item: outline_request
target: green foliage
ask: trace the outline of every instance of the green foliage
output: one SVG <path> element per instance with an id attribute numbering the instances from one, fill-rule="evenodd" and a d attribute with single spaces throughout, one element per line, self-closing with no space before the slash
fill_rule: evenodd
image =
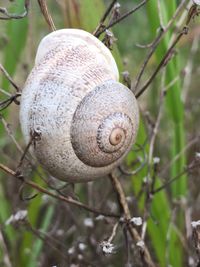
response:
<path id="1" fill-rule="evenodd" d="M 170 234 L 170 238 L 168 237 L 168 233 L 170 226 L 172 216 L 166 195 L 163 193 L 159 193 L 159 195 L 154 197 L 152 210 L 156 215 L 156 219 L 160 222 L 156 232 L 156 226 L 153 224 L 149 225 L 149 230 L 152 238 L 155 242 L 154 246 L 157 252 L 157 255 L 162 263 L 162 266 L 166 266 L 165 260 L 164 260 L 169 253 L 169 261 L 172 266 L 183 266 L 181 246 L 177 246 L 178 238 L 177 233 L 171 229 Z M 168 91 L 166 99 L 166 105 L 168 113 L 167 119 L 172 122 L 172 140 L 170 150 L 171 148 L 171 159 L 181 152 L 185 145 L 184 119 L 183 112 L 183 104 L 181 98 L 181 84 L 179 78 Z M 180 74 L 179 58 L 177 56 L 171 59 L 165 70 L 165 87 L 172 81 L 176 79 Z M 155 35 L 155 31 L 159 28 L 160 24 L 159 12 L 156 12 L 157 8 L 157 1 L 152 1 L 147 6 L 147 11 L 152 31 L 152 35 Z M 176 1 L 171 1 L 170 6 L 166 2 L 161 2 L 160 15 L 165 26 L 173 15 L 176 9 Z M 173 183 L 171 187 L 173 196 L 178 197 L 185 195 L 187 191 L 186 181 L 187 177 L 185 176 Z M 169 47 L 172 35 L 172 31 L 167 34 L 156 52 L 157 65 L 158 64 Z M 184 153 L 171 167 L 171 174 L 173 178 L 182 171 L 186 161 Z M 158 246 L 159 238 L 163 239 L 161 243 L 165 246 Z M 155 95 L 153 93 L 151 98 L 155 99 Z M 163 228 L 159 226 L 163 224 Z M 175 253 L 176 257 L 173 257 Z"/>
<path id="2" fill-rule="evenodd" d="M 28 26 L 28 20 L 29 19 L 25 18 L 24 19 L 14 20 L 9 20 L 6 22 L 6 35 L 8 39 L 7 43 L 3 50 L 4 59 L 3 61 L 3 65 L 10 75 L 13 76 L 20 59 L 21 55 L 24 56 L 23 51 L 26 42 Z M 9 11 L 14 13 L 19 14 L 23 11 L 24 7 L 24 0 L 19 0 L 16 5 L 12 5 Z M 7 89 L 9 85 L 9 82 L 5 79 L 3 79 L 2 88 Z"/>

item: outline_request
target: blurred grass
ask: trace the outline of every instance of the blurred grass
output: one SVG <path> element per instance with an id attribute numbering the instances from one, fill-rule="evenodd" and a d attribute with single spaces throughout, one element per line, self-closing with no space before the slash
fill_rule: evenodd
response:
<path id="1" fill-rule="evenodd" d="M 5 33 L 8 39 L 7 42 L 2 51 L 3 55 L 3 65 L 10 75 L 13 76 L 14 74 L 24 47 L 26 41 L 28 21 L 27 19 L 26 19 L 16 21 L 14 20 L 5 21 L 6 29 Z M 0 179 L 2 182 L 0 185 L 0 224 L 3 226 L 6 220 L 10 217 L 11 213 L 11 208 L 10 201 L 6 197 L 4 193 L 4 184 L 5 184 L 1 178 L 3 173 L 0 173 Z M 9 244 L 10 248 L 14 248 L 17 238 L 17 233 L 13 230 L 12 226 L 6 226 L 4 229 L 5 234 Z M 10 12 L 14 12 L 19 13 L 23 11 L 24 5 L 24 0 L 19 0 L 17 4 L 10 7 Z M 3 89 L 8 91 L 9 86 L 9 82 L 3 77 L 1 84 Z M 4 127 L 0 123 L 0 136 L 3 136 L 4 132 Z M 8 110 L 3 112 L 5 118 L 8 117 Z M 11 252 L 11 257 L 15 256 L 14 255 L 14 250 L 11 249 L 12 253 Z M 2 255 L 2 260 L 3 259 L 4 255 Z M 20 32 L 20 38 L 18 37 Z M 2 146 L 1 149 L 2 151 Z"/>
<path id="2" fill-rule="evenodd" d="M 169 264 L 176 267 L 180 267 L 184 265 L 183 249 L 177 233 L 174 229 L 173 224 L 173 219 L 172 202 L 169 195 L 164 191 L 162 191 L 153 196 L 150 212 L 150 218 L 148 221 L 148 231 L 152 245 L 155 251 L 159 266 L 166 266 Z M 165 115 L 165 119 L 170 121 L 171 126 L 170 130 L 172 143 L 168 146 L 171 151 L 170 158 L 174 158 L 185 146 L 184 109 L 181 97 L 181 83 L 179 78 L 178 80 L 169 91 L 166 98 L 166 106 L 167 112 Z M 163 1 L 160 1 L 160 15 L 158 9 L 158 1 L 152 0 L 147 4 L 146 8 L 148 21 L 150 26 L 149 31 L 150 39 L 153 40 L 160 26 L 165 26 L 175 12 L 177 5 L 177 1 L 171 1 L 170 6 Z M 179 61 L 179 56 L 175 56 L 168 64 L 165 71 L 165 86 L 175 79 L 180 76 L 181 67 Z M 161 83 L 161 79 L 157 79 L 150 91 L 150 99 L 152 107 L 152 112 L 156 116 L 159 104 Z M 173 30 L 170 30 L 163 39 L 156 50 L 154 63 L 158 64 L 159 63 L 169 47 Z M 172 184 L 171 189 L 171 195 L 173 195 L 174 199 L 186 195 L 187 191 L 186 174 L 179 179 L 179 180 Z M 148 168 L 144 168 L 137 176 L 132 179 L 133 187 L 134 192 L 139 192 L 145 178 L 149 171 Z M 184 154 L 171 166 L 171 177 L 174 177 L 182 171 L 186 163 L 185 155 Z M 137 141 L 139 144 L 143 144 L 147 138 L 142 121 Z M 155 188 L 161 187 L 162 183 L 158 178 L 156 181 Z M 141 199 L 139 204 L 142 209 L 144 208 L 144 199 Z M 130 153 L 128 159 L 131 163 L 132 159 Z M 148 144 L 146 147 L 146 152 L 148 155 Z"/>
<path id="3" fill-rule="evenodd" d="M 24 247 L 24 251 L 22 248 L 22 255 L 25 263 L 24 266 L 31 267 L 35 267 L 40 257 L 41 252 L 43 247 L 43 243 L 45 243 L 40 239 L 39 238 L 34 241 L 36 242 L 27 242 L 26 246 Z M 49 227 L 50 222 L 51 223 L 54 212 L 55 207 L 54 205 L 50 205 L 45 211 L 42 217 L 43 217 L 42 222 L 40 227 L 40 231 L 44 233 L 46 233 Z M 33 244 L 32 250 L 30 250 L 30 257 L 25 256 L 25 252 L 24 254 L 25 248 L 30 246 L 30 243 L 34 243 Z M 22 266 L 22 261 L 20 261 L 20 263 L 19 267 Z"/>
<path id="4" fill-rule="evenodd" d="M 184 108 L 183 103 L 181 99 L 181 83 L 179 78 L 173 85 L 167 94 L 166 99 L 166 105 L 168 113 L 167 116 L 172 123 L 172 129 L 171 133 L 173 134 L 172 138 L 171 153 L 171 159 L 175 156 L 182 150 L 185 145 L 185 138 L 184 115 Z M 165 86 L 175 79 L 180 76 L 181 69 L 178 55 L 171 59 L 166 68 L 165 73 Z M 147 11 L 152 32 L 152 36 L 155 36 L 156 31 L 160 25 L 159 12 L 155 12 L 157 9 L 157 1 L 153 0 L 150 4 L 147 5 Z M 161 15 L 163 21 L 165 26 L 170 19 L 174 13 L 176 9 L 176 1 L 171 1 L 170 6 L 161 1 L 160 9 Z M 173 183 L 172 188 L 172 192 L 174 197 L 179 197 L 185 195 L 187 191 L 186 181 L 187 177 L 185 176 Z M 162 58 L 170 44 L 172 33 L 170 30 L 159 46 L 155 54 L 157 63 L 159 63 L 161 58 Z M 185 155 L 182 155 L 179 160 L 174 163 L 172 167 L 171 172 L 172 177 L 176 176 L 184 167 L 186 162 Z M 155 98 L 155 96 L 152 92 L 152 102 Z"/>
<path id="5" fill-rule="evenodd" d="M 149 229 L 158 256 L 162 262 L 162 266 L 165 266 L 167 258 L 172 266 L 180 267 L 184 265 L 182 248 L 177 234 L 171 226 L 171 220 L 173 220 L 173 216 L 172 211 L 166 196 L 163 192 L 155 196 L 154 198 L 152 210 L 155 214 L 159 221 L 159 226 L 156 230 L 155 224 L 151 224 Z M 184 115 L 183 111 L 184 109 L 181 97 L 181 83 L 179 78 L 169 90 L 166 97 L 166 104 L 167 112 L 166 119 L 170 120 L 172 125 L 171 130 L 172 137 L 171 138 L 172 141 L 170 146 L 171 154 L 171 158 L 174 158 L 185 146 L 185 138 Z M 147 11 L 149 22 L 151 26 L 152 36 L 155 36 L 156 31 L 161 24 L 160 19 L 161 17 L 164 28 L 175 12 L 177 5 L 177 1 L 171 1 L 170 5 L 163 1 L 160 1 L 160 12 L 157 8 L 158 2 L 154 0 L 147 4 Z M 179 56 L 175 56 L 170 61 L 165 69 L 165 86 L 180 76 L 180 72 L 181 70 L 179 60 Z M 174 199 L 186 195 L 187 189 L 186 174 L 171 185 L 171 193 Z M 172 31 L 169 31 L 159 46 L 155 54 L 157 63 L 158 64 L 170 45 Z M 186 163 L 185 155 L 184 154 L 171 166 L 171 177 L 174 177 L 182 171 Z M 166 244 L 163 246 L 157 246 L 158 239 L 162 238 L 162 244 Z M 152 101 L 153 103 L 156 94 L 152 93 Z M 163 262 L 162 254 L 165 259 Z M 170 233 L 170 238 L 168 237 L 168 233 Z M 160 97 L 158 93 L 156 97 Z M 161 224 L 164 227 L 160 227 Z"/>

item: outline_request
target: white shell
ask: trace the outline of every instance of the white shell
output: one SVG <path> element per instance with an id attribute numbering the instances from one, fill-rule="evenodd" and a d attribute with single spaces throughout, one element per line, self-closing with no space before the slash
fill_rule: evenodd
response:
<path id="1" fill-rule="evenodd" d="M 40 140 L 35 141 L 34 152 L 40 163 L 56 178 L 73 182 L 85 182 L 107 174 L 122 161 L 131 148 L 137 134 L 139 119 L 137 103 L 133 93 L 123 85 L 118 82 L 118 69 L 111 53 L 99 40 L 89 33 L 76 29 L 62 29 L 48 35 L 41 41 L 36 55 L 35 66 L 28 78 L 22 93 L 20 109 L 20 118 L 23 135 L 28 144 L 32 132 L 40 133 Z"/>

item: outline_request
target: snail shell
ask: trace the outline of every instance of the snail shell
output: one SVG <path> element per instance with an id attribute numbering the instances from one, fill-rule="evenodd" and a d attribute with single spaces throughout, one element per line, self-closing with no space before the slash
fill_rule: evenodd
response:
<path id="1" fill-rule="evenodd" d="M 27 80 L 21 96 L 20 115 L 20 120 L 23 134 L 27 144 L 30 140 L 31 133 L 38 133 L 40 138 L 34 142 L 33 150 L 38 160 L 50 174 L 59 179 L 74 182 L 84 182 L 104 176 L 120 163 L 130 150 L 135 140 L 138 128 L 139 119 L 137 102 L 132 92 L 118 81 L 119 73 L 114 58 L 108 49 L 99 40 L 89 33 L 79 29 L 62 29 L 54 32 L 44 37 L 39 46 L 35 61 L 35 65 Z"/>

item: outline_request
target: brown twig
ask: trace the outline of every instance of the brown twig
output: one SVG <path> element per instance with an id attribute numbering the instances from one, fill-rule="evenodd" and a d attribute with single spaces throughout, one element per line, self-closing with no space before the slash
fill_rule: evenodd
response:
<path id="1" fill-rule="evenodd" d="M 184 27 L 180 34 L 177 36 L 173 43 L 168 50 L 155 70 L 152 75 L 146 82 L 140 90 L 135 94 L 136 98 L 139 98 L 144 92 L 152 82 L 155 78 L 159 72 L 162 68 L 162 67 L 167 65 L 167 63 L 171 57 L 173 50 L 176 45 L 182 37 L 182 36 L 187 34 L 188 33 L 188 29 L 185 27 Z"/>
<path id="2" fill-rule="evenodd" d="M 119 224 L 119 220 L 118 222 L 114 224 L 111 235 L 110 236 L 107 241 L 110 243 L 111 243 L 116 235 Z"/>
<path id="3" fill-rule="evenodd" d="M 165 164 L 165 167 L 163 168 L 159 174 L 161 176 L 163 176 L 167 171 L 168 169 L 169 171 L 170 165 L 171 167 L 173 163 L 174 164 L 181 156 L 182 155 L 189 149 L 194 145 L 198 143 L 200 140 L 200 136 L 198 136 L 193 139 L 180 151 L 169 163 Z"/>
<path id="4" fill-rule="evenodd" d="M 174 14 L 170 20 L 165 28 L 161 27 L 158 35 L 153 42 L 149 45 L 150 49 L 150 50 L 145 59 L 138 74 L 134 85 L 133 84 L 131 88 L 135 93 L 138 88 L 141 78 L 145 70 L 148 63 L 155 51 L 158 46 L 165 35 L 169 30 L 176 19 L 180 13 L 183 8 L 187 0 L 183 0 L 180 4 L 176 10 Z"/>
<path id="5" fill-rule="evenodd" d="M 17 141 L 13 134 L 11 129 L 9 123 L 7 123 L 7 122 L 0 113 L 0 121 L 2 121 L 4 127 L 6 132 L 7 132 L 7 134 L 11 139 L 16 146 L 17 148 L 20 152 L 21 153 L 23 153 L 23 150 L 20 145 Z"/>
<path id="6" fill-rule="evenodd" d="M 194 4 L 191 8 L 193 11 L 191 16 L 190 12 L 189 12 L 185 26 L 183 28 L 179 34 L 178 34 L 168 50 L 155 70 L 151 76 L 137 93 L 135 94 L 136 98 L 139 98 L 144 92 L 152 82 L 155 78 L 159 72 L 162 68 L 164 66 L 168 63 L 171 58 L 171 56 L 175 47 L 180 40 L 183 36 L 188 34 L 188 26 L 190 22 L 193 18 L 199 14 L 199 12 L 197 8 L 194 10 L 193 9 Z"/>
<path id="7" fill-rule="evenodd" d="M 93 33 L 94 36 L 98 37 L 99 31 L 106 26 L 103 25 L 106 19 L 110 13 L 114 5 L 117 1 L 118 0 L 113 0 L 106 10 L 104 14 L 100 20 L 100 21 L 97 27 Z"/>
<path id="8" fill-rule="evenodd" d="M 119 165 L 119 167 L 118 167 L 121 173 L 125 175 L 131 176 L 135 175 L 139 172 L 146 166 L 147 162 L 147 158 L 145 150 L 145 144 L 143 145 L 136 144 L 134 145 L 139 147 L 138 148 L 133 150 L 135 152 L 143 151 L 142 152 L 142 161 L 139 156 L 138 159 L 133 163 L 140 163 L 139 167 L 137 167 L 137 168 L 133 170 L 129 170 L 129 168 L 124 166 L 122 165 L 124 164 Z"/>
<path id="9" fill-rule="evenodd" d="M 193 161 L 190 165 L 185 168 L 178 174 L 174 177 L 172 178 L 163 185 L 159 187 L 150 193 L 154 194 L 153 195 L 165 189 L 174 182 L 179 179 L 184 175 L 187 173 L 188 173 L 194 169 L 195 169 L 200 167 L 200 163 L 199 162 L 195 163 L 197 162 L 193 163 Z"/>
<path id="10" fill-rule="evenodd" d="M 8 135 L 14 143 L 16 146 L 16 147 L 20 153 L 21 154 L 21 158 L 19 164 L 17 168 L 17 170 L 21 170 L 20 169 L 24 161 L 25 158 L 28 163 L 29 163 L 33 170 L 37 173 L 38 177 L 50 187 L 50 189 L 52 189 L 56 191 L 58 191 L 58 193 L 60 193 L 58 189 L 51 186 L 48 182 L 42 175 L 35 167 L 35 163 L 34 162 L 33 157 L 29 152 L 29 155 L 27 155 L 29 148 L 30 144 L 29 144 L 23 149 L 17 141 L 16 138 L 15 138 L 9 123 L 5 120 L 1 114 L 0 115 L 0 120 L 1 120 L 6 131 Z M 34 133 L 33 133 L 31 138 L 31 140 L 34 135 Z"/>
<path id="11" fill-rule="evenodd" d="M 127 203 L 123 188 L 122 188 L 121 184 L 116 176 L 112 173 L 111 175 L 110 173 L 110 179 L 112 183 L 114 189 L 117 194 L 119 201 L 120 206 L 123 212 L 124 217 L 125 221 L 129 222 L 131 218 L 131 214 Z M 149 252 L 146 246 L 144 245 L 140 250 L 140 252 L 141 258 L 145 265 L 146 266 L 150 267 L 154 267 L 156 266 L 152 260 Z M 133 225 L 129 223 L 128 222 L 127 227 L 131 236 L 134 241 L 138 242 L 142 241 L 142 239 L 137 231 L 133 226 Z"/>
<path id="12" fill-rule="evenodd" d="M 143 0 L 143 1 L 131 10 L 122 15 L 118 18 L 115 20 L 110 22 L 107 26 L 103 27 L 97 32 L 96 33 L 95 35 L 98 39 L 100 36 L 100 35 L 110 28 L 117 24 L 135 12 L 147 3 L 150 0 Z"/>
<path id="13" fill-rule="evenodd" d="M 27 185 L 39 192 L 50 196 L 59 200 L 62 201 L 66 202 L 66 203 L 74 205 L 84 209 L 88 211 L 99 215 L 103 215 L 107 217 L 119 218 L 120 216 L 117 214 L 100 211 L 94 208 L 88 206 L 78 201 L 73 199 L 70 197 L 65 197 L 61 195 L 56 194 L 50 191 L 31 181 L 26 179 L 21 173 L 17 172 L 16 172 L 12 170 L 6 166 L 0 163 L 0 169 L 1 169 L 8 174 L 18 179 Z"/>
<path id="14" fill-rule="evenodd" d="M 24 160 L 28 152 L 30 147 L 35 139 L 39 137 L 38 133 L 35 132 L 31 135 L 30 140 L 27 145 L 24 151 L 23 152 L 23 153 L 20 159 L 19 163 L 17 167 L 17 170 L 20 170 L 22 166 Z"/>
<path id="15" fill-rule="evenodd" d="M 55 25 L 51 16 L 48 10 L 48 9 L 47 5 L 46 0 L 38 0 L 38 3 L 40 7 L 42 13 L 51 31 L 55 31 L 56 29 Z"/>
<path id="16" fill-rule="evenodd" d="M 2 111 L 12 104 L 13 102 L 17 105 L 18 105 L 21 103 L 16 99 L 21 96 L 21 93 L 17 93 L 13 95 L 12 95 L 8 98 L 7 99 L 0 102 L 0 111 Z"/>
<path id="17" fill-rule="evenodd" d="M 19 87 L 18 87 L 11 77 L 2 65 L 1 63 L 0 66 L 0 70 L 3 74 L 5 77 L 16 90 L 18 92 L 20 92 L 21 91 Z"/>

